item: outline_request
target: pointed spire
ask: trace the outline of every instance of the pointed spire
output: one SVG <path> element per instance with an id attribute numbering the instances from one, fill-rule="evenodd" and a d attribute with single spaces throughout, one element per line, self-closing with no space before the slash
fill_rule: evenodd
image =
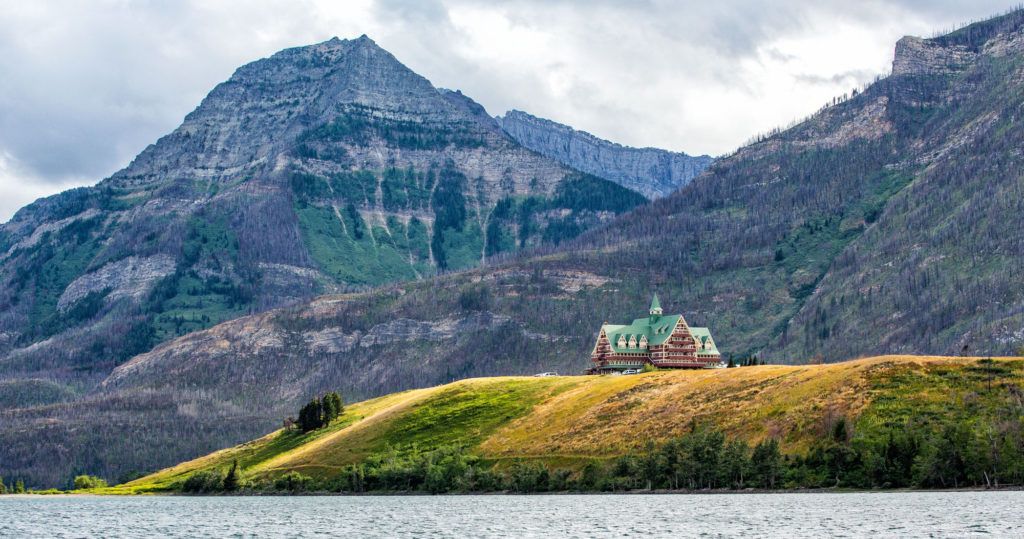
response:
<path id="1" fill-rule="evenodd" d="M 654 316 L 658 316 L 662 315 L 662 310 L 657 294 L 655 293 L 652 300 L 650 307 L 650 315 Z"/>

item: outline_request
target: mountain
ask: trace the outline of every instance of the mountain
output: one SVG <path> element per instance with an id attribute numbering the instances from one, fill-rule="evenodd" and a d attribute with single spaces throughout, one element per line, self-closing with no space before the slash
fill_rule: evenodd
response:
<path id="1" fill-rule="evenodd" d="M 750 458 L 743 452 L 729 451 L 727 441 L 741 440 L 752 446 L 768 438 L 778 439 L 782 453 L 795 457 L 784 482 L 792 486 L 942 486 L 952 487 L 956 471 L 927 464 L 936 454 L 927 449 L 953 444 L 973 452 L 989 443 L 983 432 L 999 433 L 1010 446 L 1024 442 L 1020 431 L 1004 422 L 999 411 L 1005 406 L 1022 409 L 1011 392 L 986 390 L 990 377 L 997 386 L 1024 383 L 1024 360 L 985 362 L 970 358 L 888 356 L 828 365 L 751 367 L 694 371 L 655 372 L 631 376 L 480 378 L 389 395 L 347 406 L 345 413 L 327 427 L 306 433 L 281 429 L 253 441 L 192 460 L 106 491 L 110 493 L 137 493 L 182 490 L 185 480 L 202 471 L 226 472 L 236 461 L 244 483 L 271 489 L 274 480 L 295 472 L 318 482 L 312 489 L 377 490 L 499 489 L 518 487 L 480 478 L 490 474 L 514 474 L 523 462 L 548 468 L 547 477 L 580 482 L 584 474 L 629 476 L 653 451 L 647 446 L 700 432 L 699 427 L 709 425 L 725 435 L 725 440 L 709 437 L 710 452 L 667 474 L 690 474 L 696 468 Z M 1024 461 L 1013 450 L 991 459 L 983 449 L 957 478 L 963 484 L 1012 483 L 1024 476 Z M 429 471 L 402 461 L 424 457 L 432 467 L 445 467 L 454 453 L 467 455 L 467 463 L 456 464 L 447 485 L 430 485 Z M 947 406 L 936 394 L 975 401 L 967 408 Z M 941 442 L 950 430 L 970 424 L 967 436 Z M 756 461 L 745 477 L 748 485 L 756 485 Z M 602 490 L 594 481 L 574 488 Z M 700 451 L 683 442 L 678 452 Z M 683 480 L 676 487 L 703 488 Z M 615 488 L 644 488 L 642 483 Z"/>
<path id="2" fill-rule="evenodd" d="M 439 89 L 364 36 L 285 50 L 242 67 L 212 91 L 178 128 L 148 147 L 126 167 L 93 187 L 77 189 L 31 203 L 0 227 L 0 409 L 71 402 L 89 396 L 117 365 L 161 342 L 232 319 L 330 292 L 357 290 L 474 266 L 516 250 L 560 242 L 647 201 L 640 195 L 605 180 L 579 172 L 521 146 L 507 135 L 483 108 L 459 92 Z"/>
<path id="3" fill-rule="evenodd" d="M 573 168 L 612 181 L 642 194 L 650 200 L 665 196 L 690 182 L 711 164 L 713 159 L 707 155 L 695 156 L 653 148 L 633 148 L 606 141 L 585 132 L 517 110 L 510 110 L 503 116 L 495 117 L 503 130 L 524 146 Z"/>
<path id="4" fill-rule="evenodd" d="M 270 431 L 314 393 L 337 389 L 352 401 L 473 376 L 528 374 L 541 371 L 576 373 L 586 367 L 594 337 L 603 321 L 630 320 L 645 313 L 651 291 L 657 291 L 666 313 L 682 313 L 690 324 L 709 327 L 725 357 L 759 356 L 777 363 L 833 362 L 883 353 L 953 354 L 1008 355 L 1024 346 L 1024 243 L 1019 231 L 1024 229 L 1024 125 L 1017 119 L 1024 104 L 1024 12 L 1017 11 L 931 39 L 905 38 L 896 47 L 893 73 L 787 130 L 770 133 L 714 163 L 689 185 L 563 242 L 502 257 L 478 268 L 346 294 L 330 295 L 238 319 L 180 337 L 93 375 L 85 392 L 78 378 L 19 374 L 0 384 L 0 401 L 16 403 L 0 414 L 0 474 L 29 478 L 37 485 L 61 484 L 77 473 L 99 473 L 110 479 L 186 460 Z M 203 245 L 222 244 L 210 235 Z"/>
<path id="5" fill-rule="evenodd" d="M 459 92 L 437 89 L 365 36 L 290 49 L 239 68 L 227 81 L 217 86 L 178 128 L 144 150 L 130 165 L 94 187 L 78 189 L 35 202 L 0 227 L 0 375 L 56 379 L 86 388 L 106 376 L 116 364 L 162 341 L 233 318 L 328 292 L 355 290 L 474 266 L 503 253 L 547 243 L 556 244 L 645 201 L 642 197 L 613 183 L 577 172 L 512 141 L 481 107 Z"/>

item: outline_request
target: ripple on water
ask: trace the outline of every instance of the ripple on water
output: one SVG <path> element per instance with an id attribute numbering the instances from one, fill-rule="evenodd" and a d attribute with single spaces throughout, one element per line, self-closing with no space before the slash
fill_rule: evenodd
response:
<path id="1" fill-rule="evenodd" d="M 1024 537 L 1024 492 L 997 492 L 845 493 L 698 495 L 411 496 L 325 497 L 146 497 L 16 496 L 0 497 L 0 537 L 108 538 L 167 537 L 175 538 L 324 537 L 351 535 L 362 537 L 676 537 L 756 536 L 761 537 L 921 537 L 981 535 Z"/>

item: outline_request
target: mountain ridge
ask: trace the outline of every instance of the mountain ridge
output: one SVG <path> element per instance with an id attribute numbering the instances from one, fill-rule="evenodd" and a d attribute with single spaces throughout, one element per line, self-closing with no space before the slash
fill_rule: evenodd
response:
<path id="1" fill-rule="evenodd" d="M 551 120 L 543 119 L 514 109 L 495 117 L 504 131 L 525 146 L 584 172 L 600 176 L 642 193 L 649 199 L 662 197 L 687 184 L 710 164 L 713 159 L 707 155 L 697 156 L 650 147 L 636 148 L 601 139 L 591 134 Z"/>

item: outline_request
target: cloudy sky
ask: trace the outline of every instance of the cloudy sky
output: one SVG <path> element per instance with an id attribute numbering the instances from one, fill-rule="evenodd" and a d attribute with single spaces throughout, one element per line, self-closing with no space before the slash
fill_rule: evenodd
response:
<path id="1" fill-rule="evenodd" d="M 33 199 L 77 185 L 92 184 L 124 166 L 147 145 L 177 126 L 215 84 L 228 78 L 236 67 L 287 47 L 366 34 L 436 85 L 461 90 L 497 115 L 513 107 L 571 125 L 616 142 L 715 155 L 731 151 L 754 134 L 812 113 L 827 100 L 888 72 L 895 40 L 904 35 L 927 35 L 1008 9 L 1008 1 L 898 0 L 772 0 L 636 0 L 524 0 L 501 2 L 478 0 L 359 0 L 155 1 L 92 0 L 5 2 L 0 18 L 0 223 Z"/>

